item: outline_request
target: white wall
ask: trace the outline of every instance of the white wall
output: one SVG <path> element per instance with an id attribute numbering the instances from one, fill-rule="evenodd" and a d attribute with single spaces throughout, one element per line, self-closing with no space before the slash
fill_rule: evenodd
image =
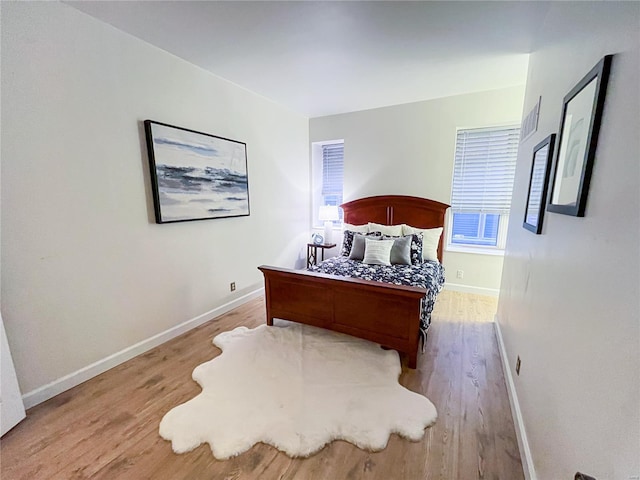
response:
<path id="1" fill-rule="evenodd" d="M 308 234 L 309 214 L 308 120 L 61 3 L 2 2 L 2 311 L 22 390 L 24 394 L 262 286 L 262 277 L 256 267 L 263 263 L 291 266 L 299 259 Z M 145 143 L 141 121 L 150 119 L 247 142 L 251 216 L 160 225 L 154 223 Z M 228 283 L 235 281 L 239 290 L 231 296 Z"/>
<path id="2" fill-rule="evenodd" d="M 524 110 L 530 109 L 541 94 L 542 100 L 538 132 L 520 146 L 497 321 L 501 327 L 538 479 L 548 480 L 569 479 L 578 470 L 602 480 L 627 480 L 640 474 L 640 307 L 639 202 L 640 178 L 640 77 L 639 72 L 640 4 L 612 2 L 554 3 L 540 32 L 541 46 L 531 55 Z M 526 199 L 533 147 L 550 133 L 558 133 L 563 97 L 605 54 L 616 53 L 613 62 L 585 217 L 579 218 L 546 212 L 542 234 L 537 236 L 521 228 Z M 517 354 L 523 359 L 520 376 L 515 375 L 514 367 Z"/>
<path id="3" fill-rule="evenodd" d="M 524 93 L 524 86 L 504 89 L 450 97 L 339 115 L 310 119 L 310 141 L 315 142 L 339 138 L 345 141 L 345 162 L 344 201 L 374 195 L 397 194 L 425 197 L 450 204 L 455 147 L 456 129 L 520 123 Z M 452 252 L 445 252 L 443 261 L 447 274 L 447 281 L 480 293 L 498 293 L 503 257 Z M 458 269 L 464 270 L 464 280 L 455 279 L 455 274 Z"/>

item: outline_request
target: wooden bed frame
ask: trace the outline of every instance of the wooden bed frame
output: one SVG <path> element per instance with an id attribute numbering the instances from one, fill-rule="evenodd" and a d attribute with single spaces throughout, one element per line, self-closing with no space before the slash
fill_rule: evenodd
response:
<path id="1" fill-rule="evenodd" d="M 427 291 L 423 288 L 394 285 L 385 283 L 299 270 L 263 266 L 257 267 L 264 273 L 267 325 L 273 325 L 273 319 L 278 318 L 329 329 L 372 341 L 407 354 L 409 368 L 416 368 L 420 325 L 420 303 Z M 368 197 L 342 204 L 345 223 L 358 225 L 370 222 L 387 225 L 406 224 L 421 228 L 434 228 L 444 226 L 445 213 L 448 205 L 435 201 L 417 197 L 392 195 Z M 438 257 L 442 262 L 443 234 L 438 247 Z"/>

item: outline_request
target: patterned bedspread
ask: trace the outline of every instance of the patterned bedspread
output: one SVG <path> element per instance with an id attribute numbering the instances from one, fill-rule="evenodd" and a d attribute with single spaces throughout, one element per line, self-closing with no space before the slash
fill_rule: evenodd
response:
<path id="1" fill-rule="evenodd" d="M 399 285 L 405 285 L 426 288 L 427 292 L 422 301 L 421 312 L 421 331 L 424 338 L 429 327 L 431 319 L 431 313 L 434 307 L 437 295 L 442 290 L 445 279 L 443 266 L 437 262 L 427 261 L 419 265 L 394 265 L 390 266 L 365 264 L 359 261 L 351 260 L 344 256 L 338 256 L 326 260 L 317 265 L 310 267 L 308 270 L 328 274 L 377 281 Z"/>

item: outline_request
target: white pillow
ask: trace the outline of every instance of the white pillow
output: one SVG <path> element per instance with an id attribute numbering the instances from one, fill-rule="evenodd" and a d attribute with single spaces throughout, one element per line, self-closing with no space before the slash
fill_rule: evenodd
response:
<path id="1" fill-rule="evenodd" d="M 363 261 L 364 264 L 391 265 L 390 258 L 392 248 L 394 244 L 394 240 L 374 240 L 369 238 L 365 238 L 365 251 Z"/>
<path id="2" fill-rule="evenodd" d="M 423 235 L 423 260 L 439 261 L 438 256 L 438 246 L 443 229 L 443 227 L 441 227 L 430 229 L 422 229 L 403 224 L 402 227 L 403 235 L 422 233 Z"/>
<path id="3" fill-rule="evenodd" d="M 359 233 L 369 233 L 369 228 L 368 224 L 358 225 L 354 225 L 346 223 L 344 223 L 343 226 L 343 231 L 347 231 L 348 230 Z"/>
<path id="4" fill-rule="evenodd" d="M 393 236 L 402 236 L 403 225 L 392 225 L 390 226 L 374 223 L 369 222 L 368 226 L 369 228 L 369 232 L 380 232 L 384 235 Z"/>

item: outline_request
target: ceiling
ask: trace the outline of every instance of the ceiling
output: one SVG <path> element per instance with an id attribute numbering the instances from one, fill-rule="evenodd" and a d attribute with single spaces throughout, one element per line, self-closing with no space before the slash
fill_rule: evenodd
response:
<path id="1" fill-rule="evenodd" d="M 547 13 L 549 2 L 447 1 L 406 2 L 402 1 L 348 1 L 344 2 L 294 1 L 221 2 L 217 1 L 67 1 L 69 5 L 94 17 L 307 117 L 322 116 L 524 84 L 526 80 L 528 54 L 534 47 L 534 38 Z"/>

